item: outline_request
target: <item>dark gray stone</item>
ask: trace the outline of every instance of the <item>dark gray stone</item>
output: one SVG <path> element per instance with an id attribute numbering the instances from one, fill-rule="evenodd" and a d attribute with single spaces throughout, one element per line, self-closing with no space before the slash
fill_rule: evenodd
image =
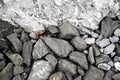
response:
<path id="1" fill-rule="evenodd" d="M 22 56 L 24 60 L 22 61 L 28 66 L 32 65 L 31 64 L 31 60 L 32 56 L 31 57 L 32 53 L 33 43 L 30 41 L 28 41 L 24 43 L 22 49 Z"/>
<path id="2" fill-rule="evenodd" d="M 5 61 L 0 61 L 0 72 L 6 65 Z"/>
<path id="3" fill-rule="evenodd" d="M 78 73 L 82 76 L 85 74 L 83 68 L 82 69 L 79 65 L 78 68 Z"/>
<path id="4" fill-rule="evenodd" d="M 120 73 L 116 73 L 118 74 L 115 74 L 111 77 L 115 80 L 120 80 Z"/>
<path id="5" fill-rule="evenodd" d="M 50 53 L 50 51 L 47 45 L 40 39 L 39 39 L 34 46 L 32 54 L 33 58 L 33 59 L 37 60 L 35 59 L 39 59 L 43 57 L 49 53 Z M 52 46 L 52 45 L 51 44 L 51 46 Z"/>
<path id="6" fill-rule="evenodd" d="M 11 60 L 13 64 L 18 65 L 22 65 L 23 63 L 23 59 L 19 54 L 11 52 L 12 51 L 8 51 L 6 54 L 7 57 Z"/>
<path id="7" fill-rule="evenodd" d="M 4 57 L 2 53 L 0 53 L 0 60 L 4 60 Z"/>
<path id="8" fill-rule="evenodd" d="M 53 69 L 54 68 L 50 65 L 51 64 L 46 61 L 42 60 L 37 60 L 39 61 L 35 61 L 32 67 L 32 69 L 29 76 L 27 80 L 47 80 L 51 73 L 52 73 Z"/>
<path id="9" fill-rule="evenodd" d="M 83 78 L 83 80 L 103 80 L 104 74 L 105 73 L 101 70 L 96 68 L 97 67 L 90 66 L 89 70 L 88 70 Z"/>
<path id="10" fill-rule="evenodd" d="M 77 74 L 77 66 L 73 63 L 65 59 L 60 59 L 58 63 L 58 70 L 65 71 L 67 71 L 73 74 L 73 75 Z"/>
<path id="11" fill-rule="evenodd" d="M 56 66 L 57 62 L 57 58 L 53 55 L 52 54 L 48 54 L 45 58 L 51 65 Z"/>
<path id="12" fill-rule="evenodd" d="M 87 70 L 88 68 L 88 63 L 86 57 L 87 56 L 83 53 L 75 51 L 76 52 L 72 52 L 69 56 L 70 60 L 71 60 L 77 63 L 82 67 Z"/>
<path id="13" fill-rule="evenodd" d="M 0 80 L 12 80 L 13 74 L 13 64 L 12 63 L 8 63 L 8 64 L 0 73 Z"/>
<path id="14" fill-rule="evenodd" d="M 79 37 L 76 37 L 72 39 L 71 42 L 75 47 L 76 48 L 80 51 L 85 50 L 87 47 L 87 45 L 85 41 Z"/>
<path id="15" fill-rule="evenodd" d="M 101 54 L 99 48 L 95 45 L 97 44 L 92 44 L 93 49 L 94 53 L 94 54 L 96 57 L 101 55 L 99 54 Z"/>
<path id="16" fill-rule="evenodd" d="M 20 74 L 24 72 L 24 70 L 22 66 L 14 66 L 14 75 L 16 75 Z"/>
<path id="17" fill-rule="evenodd" d="M 7 36 L 8 39 L 14 47 L 16 51 L 16 52 L 20 52 L 22 49 L 22 42 L 16 37 L 19 36 L 15 33 L 12 34 L 8 35 L 10 36 Z"/>
<path id="18" fill-rule="evenodd" d="M 78 76 L 78 77 L 73 80 L 82 80 L 81 76 Z"/>
<path id="19" fill-rule="evenodd" d="M 60 57 L 67 57 L 70 53 L 71 52 L 74 50 L 72 46 L 66 41 L 61 39 L 53 38 L 45 37 L 41 37 L 41 38 L 49 47 L 52 51 L 56 53 L 56 55 L 58 55 Z"/>
<path id="20" fill-rule="evenodd" d="M 63 24 L 59 27 L 58 27 L 60 31 L 60 37 L 64 39 L 71 39 L 76 36 L 79 36 L 79 33 L 76 27 L 75 27 L 71 24 L 68 22 L 66 22 Z"/>
<path id="21" fill-rule="evenodd" d="M 22 42 L 26 42 L 30 40 L 29 35 L 29 34 L 24 31 L 22 31 L 21 36 L 21 40 Z"/>
<path id="22" fill-rule="evenodd" d="M 93 51 L 93 48 L 91 47 L 89 48 L 88 59 L 91 64 L 94 64 L 95 62 Z"/>
<path id="23" fill-rule="evenodd" d="M 12 80 L 22 80 L 20 75 L 15 75 Z"/>
<path id="24" fill-rule="evenodd" d="M 112 80 L 112 77 L 115 73 L 113 71 L 109 70 L 105 75 L 104 79 L 102 80 Z"/>

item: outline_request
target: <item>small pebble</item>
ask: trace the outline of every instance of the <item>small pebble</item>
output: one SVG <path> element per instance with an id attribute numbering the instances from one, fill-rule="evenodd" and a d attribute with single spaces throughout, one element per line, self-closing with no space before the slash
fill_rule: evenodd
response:
<path id="1" fill-rule="evenodd" d="M 116 36 L 119 36 L 120 38 L 120 29 L 116 29 L 114 32 L 115 37 Z"/>
<path id="2" fill-rule="evenodd" d="M 99 41 L 103 39 L 103 35 L 101 34 L 96 40 L 96 42 Z"/>
<path id="3" fill-rule="evenodd" d="M 109 56 L 114 57 L 116 54 L 116 52 L 113 52 L 109 54 L 111 55 Z"/>
<path id="4" fill-rule="evenodd" d="M 110 70 L 111 66 L 106 63 L 100 63 L 99 65 L 98 63 L 98 68 L 105 70 Z"/>
<path id="5" fill-rule="evenodd" d="M 91 32 L 91 36 L 95 38 L 97 38 L 99 35 L 97 33 L 93 32 Z"/>
<path id="6" fill-rule="evenodd" d="M 115 36 L 111 37 L 108 39 L 113 43 L 120 41 L 119 40 L 119 38 Z"/>
<path id="7" fill-rule="evenodd" d="M 30 32 L 29 36 L 33 39 L 36 39 L 36 33 L 34 32 Z"/>
<path id="8" fill-rule="evenodd" d="M 120 71 L 120 62 L 115 62 L 114 65 L 115 68 Z"/>
<path id="9" fill-rule="evenodd" d="M 101 47 L 100 52 L 104 52 L 104 49 L 102 48 Z"/>
<path id="10" fill-rule="evenodd" d="M 86 43 L 90 45 L 90 44 L 94 44 L 95 42 L 95 38 L 87 38 L 85 39 Z"/>
<path id="11" fill-rule="evenodd" d="M 109 64 L 112 68 L 114 64 L 113 61 L 109 61 L 108 64 L 108 66 Z"/>
<path id="12" fill-rule="evenodd" d="M 84 39 L 88 38 L 88 35 L 84 35 L 83 37 L 82 35 L 82 39 Z"/>
<path id="13" fill-rule="evenodd" d="M 88 54 L 88 51 L 86 50 L 84 50 L 83 53 Z"/>
<path id="14" fill-rule="evenodd" d="M 115 45 L 113 44 L 111 44 L 104 49 L 104 54 L 109 54 L 114 51 L 115 47 Z"/>

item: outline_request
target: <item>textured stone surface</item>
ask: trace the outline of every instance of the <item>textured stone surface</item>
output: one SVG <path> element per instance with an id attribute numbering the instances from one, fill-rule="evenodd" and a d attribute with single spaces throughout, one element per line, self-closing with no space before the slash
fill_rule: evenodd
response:
<path id="1" fill-rule="evenodd" d="M 86 57 L 87 56 L 83 53 L 79 52 L 75 51 L 77 52 L 72 52 L 69 56 L 70 60 L 71 60 L 77 63 L 82 67 L 87 70 L 88 68 L 88 63 Z"/>
<path id="2" fill-rule="evenodd" d="M 44 56 L 50 52 L 50 51 L 47 45 L 40 39 L 39 39 L 34 46 L 32 54 L 33 59 L 36 59 L 34 60 L 42 58 Z"/>
<path id="3" fill-rule="evenodd" d="M 113 71 L 109 70 L 106 74 L 103 80 L 112 80 L 112 77 L 115 73 Z"/>
<path id="4" fill-rule="evenodd" d="M 111 66 L 106 63 L 100 63 L 99 65 L 98 63 L 98 68 L 104 70 L 110 70 Z"/>
<path id="5" fill-rule="evenodd" d="M 115 74 L 111 77 L 115 80 L 120 80 L 120 73 L 116 73 L 118 74 Z"/>
<path id="6" fill-rule="evenodd" d="M 15 75 L 17 76 L 14 76 L 12 80 L 22 80 L 20 75 Z"/>
<path id="7" fill-rule="evenodd" d="M 84 50 L 87 48 L 87 45 L 85 41 L 79 37 L 76 37 L 72 39 L 71 42 L 75 47 L 75 49 L 76 47 L 79 51 Z"/>
<path id="8" fill-rule="evenodd" d="M 87 72 L 83 78 L 83 80 L 103 80 L 104 72 L 92 66 L 90 66 L 90 68 Z"/>
<path id="9" fill-rule="evenodd" d="M 78 77 L 73 80 L 81 80 L 81 76 L 78 76 Z"/>
<path id="10" fill-rule="evenodd" d="M 109 40 L 113 43 L 120 41 L 118 40 L 120 39 L 116 36 L 112 36 L 114 37 L 110 37 Z"/>
<path id="11" fill-rule="evenodd" d="M 83 68 L 82 69 L 79 65 L 78 68 L 78 73 L 82 76 L 85 74 Z"/>
<path id="12" fill-rule="evenodd" d="M 114 51 L 115 47 L 115 44 L 112 44 L 108 45 L 106 48 L 105 46 L 104 53 L 105 54 L 109 54 Z"/>
<path id="13" fill-rule="evenodd" d="M 46 61 L 42 60 L 37 60 L 39 61 L 35 61 L 32 67 L 32 69 L 29 76 L 27 80 L 47 80 L 50 75 L 50 74 L 53 70 L 53 67 L 50 65 L 51 64 Z"/>
<path id="14" fill-rule="evenodd" d="M 23 71 L 24 71 L 22 66 L 14 66 L 14 75 L 17 75 L 23 73 Z"/>
<path id="15" fill-rule="evenodd" d="M 85 40 L 87 44 L 94 44 L 95 42 L 95 38 L 86 38 Z"/>
<path id="16" fill-rule="evenodd" d="M 72 46 L 66 41 L 61 39 L 53 38 L 45 37 L 41 37 L 41 38 L 49 47 L 52 51 L 56 53 L 56 55 L 58 55 L 60 57 L 67 57 L 70 53 L 70 52 L 74 50 Z"/>

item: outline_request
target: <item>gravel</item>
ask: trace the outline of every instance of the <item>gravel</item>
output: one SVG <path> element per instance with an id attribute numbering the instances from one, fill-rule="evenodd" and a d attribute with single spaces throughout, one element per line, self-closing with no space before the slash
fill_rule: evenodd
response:
<path id="1" fill-rule="evenodd" d="M 114 32 L 114 35 L 120 37 L 120 29 L 116 29 Z"/>
<path id="2" fill-rule="evenodd" d="M 115 48 L 115 45 L 113 44 L 108 45 L 106 48 L 105 46 L 104 53 L 105 54 L 109 54 L 113 52 Z"/>
<path id="3" fill-rule="evenodd" d="M 110 70 L 111 66 L 106 63 L 100 63 L 99 65 L 98 63 L 98 68 L 102 69 L 103 70 Z"/>
<path id="4" fill-rule="evenodd" d="M 115 68 L 119 71 L 120 71 L 120 62 L 115 62 L 114 65 Z"/>
<path id="5" fill-rule="evenodd" d="M 94 64 L 95 62 L 94 56 L 93 49 L 92 47 L 89 48 L 88 59 L 91 64 Z"/>
<path id="6" fill-rule="evenodd" d="M 90 45 L 90 44 L 94 44 L 95 42 L 95 38 L 87 38 L 85 39 L 86 43 Z"/>

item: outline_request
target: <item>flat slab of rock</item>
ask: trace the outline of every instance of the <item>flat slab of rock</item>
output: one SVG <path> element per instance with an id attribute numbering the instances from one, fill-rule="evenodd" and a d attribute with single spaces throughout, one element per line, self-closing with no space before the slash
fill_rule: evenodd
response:
<path id="1" fill-rule="evenodd" d="M 51 73 L 52 73 L 53 69 L 54 68 L 50 65 L 51 64 L 46 61 L 42 60 L 37 60 L 39 61 L 35 61 L 32 67 L 32 69 L 29 76 L 27 80 L 47 80 Z"/>
<path id="2" fill-rule="evenodd" d="M 5 61 L 0 61 L 0 72 L 6 65 Z"/>
<path id="3" fill-rule="evenodd" d="M 33 59 L 36 59 L 34 60 L 39 59 L 43 57 L 50 52 L 50 51 L 47 45 L 40 39 L 39 39 L 34 46 L 32 54 Z"/>
<path id="4" fill-rule="evenodd" d="M 64 39 L 71 39 L 76 36 L 79 36 L 79 33 L 76 27 L 75 27 L 71 24 L 68 22 L 66 22 L 63 24 L 59 27 L 58 27 L 60 31 L 60 37 Z"/>
<path id="5" fill-rule="evenodd" d="M 60 57 L 67 57 L 70 53 L 71 52 L 74 50 L 73 48 L 67 41 L 60 39 L 47 37 L 41 37 L 41 38 L 49 47 L 52 51 L 56 53 L 56 55 L 58 55 Z"/>
<path id="6" fill-rule="evenodd" d="M 77 72 L 77 66 L 73 63 L 69 61 L 64 59 L 60 59 L 58 63 L 58 69 L 62 71 L 67 71 L 73 74 L 74 76 Z"/>
<path id="7" fill-rule="evenodd" d="M 87 44 L 86 43 L 83 39 L 79 37 L 76 37 L 72 39 L 71 42 L 75 47 L 75 49 L 76 47 L 79 51 L 84 50 L 87 48 Z"/>
<path id="8" fill-rule="evenodd" d="M 103 80 L 104 74 L 105 73 L 101 70 L 96 68 L 97 67 L 90 66 L 89 70 L 88 70 L 83 78 L 83 80 Z"/>
<path id="9" fill-rule="evenodd" d="M 82 67 L 87 70 L 88 68 L 88 63 L 86 57 L 87 56 L 83 53 L 75 51 L 76 52 L 72 52 L 69 56 L 70 60 L 71 60 L 77 63 Z"/>
<path id="10" fill-rule="evenodd" d="M 11 34 L 7 36 L 8 39 L 14 47 L 16 51 L 16 52 L 20 52 L 22 49 L 22 42 L 16 37 L 19 36 L 15 33 Z"/>

